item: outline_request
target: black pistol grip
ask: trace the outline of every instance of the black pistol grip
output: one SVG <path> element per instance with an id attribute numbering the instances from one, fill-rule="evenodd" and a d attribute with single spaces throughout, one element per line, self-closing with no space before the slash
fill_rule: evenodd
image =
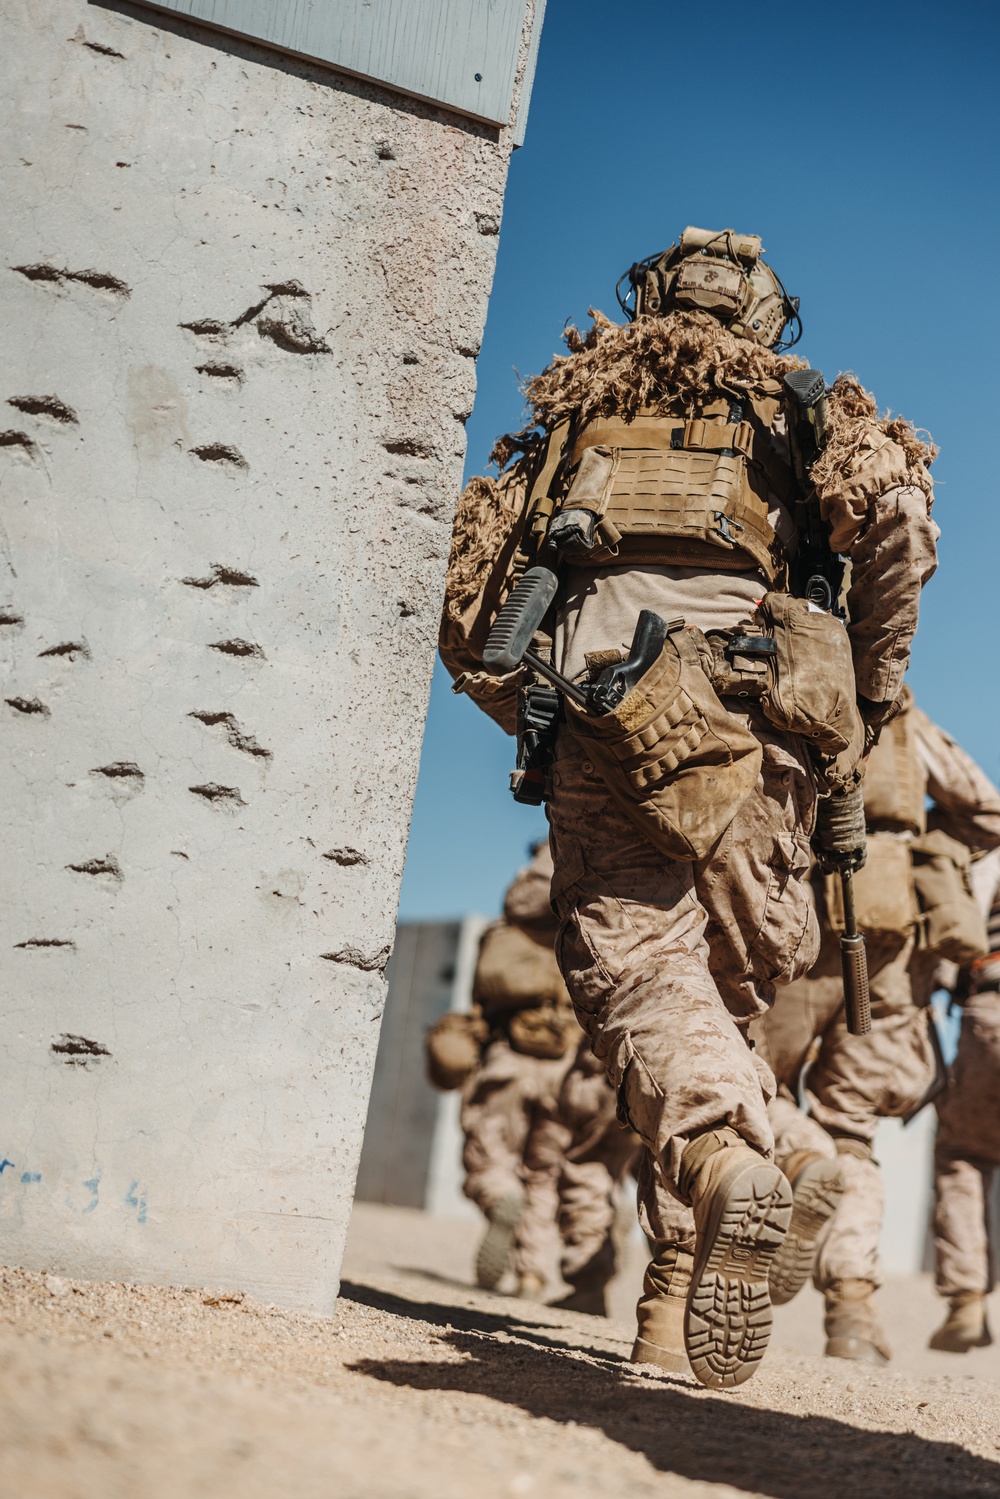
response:
<path id="1" fill-rule="evenodd" d="M 683 621 L 673 621 L 669 624 L 652 610 L 642 610 L 638 617 L 628 658 L 604 670 L 591 690 L 591 704 L 593 711 L 601 713 L 611 712 L 625 698 L 660 656 L 669 631 Z"/>

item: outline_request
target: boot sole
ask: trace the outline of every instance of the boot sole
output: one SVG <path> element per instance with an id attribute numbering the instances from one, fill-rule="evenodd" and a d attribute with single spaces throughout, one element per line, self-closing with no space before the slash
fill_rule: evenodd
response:
<path id="1" fill-rule="evenodd" d="M 506 1199 L 495 1205 L 491 1215 L 488 1229 L 478 1249 L 475 1265 L 476 1282 L 481 1289 L 495 1290 L 509 1265 L 514 1242 L 515 1230 L 521 1215 L 521 1202 L 511 1199 Z"/>
<path id="2" fill-rule="evenodd" d="M 710 1388 L 733 1388 L 752 1376 L 765 1353 L 773 1326 L 767 1274 L 787 1231 L 792 1213 L 792 1192 L 779 1168 L 762 1160 L 757 1164 L 746 1164 L 718 1187 L 699 1245 L 685 1317 L 685 1343 L 692 1370 L 703 1385 Z"/>
<path id="3" fill-rule="evenodd" d="M 843 1182 L 838 1161 L 822 1159 L 809 1163 L 799 1175 L 793 1188 L 793 1208 L 788 1234 L 773 1260 L 769 1278 L 772 1305 L 786 1304 L 797 1294 L 812 1273 L 818 1238 L 835 1212 L 844 1191 Z"/>
<path id="4" fill-rule="evenodd" d="M 671 1351 L 637 1336 L 629 1360 L 634 1363 L 654 1365 L 669 1373 L 689 1373 L 690 1366 L 686 1354 Z"/>

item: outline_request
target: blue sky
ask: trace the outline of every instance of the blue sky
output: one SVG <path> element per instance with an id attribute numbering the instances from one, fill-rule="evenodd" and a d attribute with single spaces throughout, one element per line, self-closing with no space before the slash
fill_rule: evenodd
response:
<path id="1" fill-rule="evenodd" d="M 521 423 L 519 379 L 548 364 L 567 319 L 583 324 L 590 305 L 617 317 L 614 283 L 630 262 L 666 247 L 687 224 L 756 233 L 790 293 L 801 297 L 805 335 L 797 350 L 828 377 L 852 368 L 883 405 L 929 429 L 939 445 L 935 515 L 942 530 L 939 571 L 926 590 L 910 679 L 920 703 L 1000 781 L 1000 196 L 998 190 L 1000 7 L 975 3 L 844 3 L 810 7 L 779 0 L 753 8 L 727 0 L 678 6 L 667 0 L 549 0 L 525 146 L 513 156 L 469 442 L 467 473 L 482 471 L 494 436 Z M 448 676 L 437 665 L 424 744 L 400 913 L 407 920 L 493 912 L 530 839 L 545 831 L 541 811 L 514 805 L 506 788 L 515 746 L 467 700 L 452 697 Z"/>

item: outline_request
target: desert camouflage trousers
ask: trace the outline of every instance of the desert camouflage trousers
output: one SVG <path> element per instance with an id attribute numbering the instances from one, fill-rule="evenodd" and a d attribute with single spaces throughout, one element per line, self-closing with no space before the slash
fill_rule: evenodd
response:
<path id="1" fill-rule="evenodd" d="M 751 1029 L 782 1088 L 769 1110 L 779 1165 L 800 1149 L 839 1158 L 847 1186 L 820 1246 L 813 1275 L 818 1289 L 826 1289 L 834 1280 L 858 1278 L 880 1284 L 878 1245 L 884 1209 L 882 1172 L 870 1152 L 880 1118 L 904 1116 L 922 1100 L 935 1078 L 936 1064 L 929 1033 L 929 1004 L 937 961 L 918 949 L 914 938 L 870 941 L 868 949 L 873 1030 L 863 1038 L 850 1035 L 845 1024 L 838 938 L 825 931 L 819 960 L 809 977 L 781 989 L 773 1009 Z M 810 1115 L 803 1113 L 793 1101 L 801 1070 L 808 1060 L 805 1091 Z"/>
<path id="2" fill-rule="evenodd" d="M 558 1178 L 564 1152 L 570 1141 L 570 1133 L 559 1116 L 559 1094 L 563 1079 L 574 1058 L 572 1048 L 560 1059 L 542 1059 L 516 1052 L 505 1040 L 497 1039 L 487 1047 L 482 1064 L 464 1086 L 460 1121 L 465 1136 L 463 1160 L 466 1175 L 462 1191 L 485 1213 L 502 1198 L 515 1197 L 523 1201 L 522 1213 L 516 1228 L 512 1267 L 518 1277 L 531 1274 L 546 1280 L 558 1253 L 557 1207 Z"/>
<path id="3" fill-rule="evenodd" d="M 697 862 L 672 861 L 659 852 L 610 795 L 583 747 L 565 727 L 558 739 L 549 812 L 555 867 L 551 894 L 561 920 L 556 952 L 580 1022 L 618 1095 L 620 1110 L 653 1156 L 643 1172 L 644 1216 L 666 1232 L 665 1219 L 676 1215 L 681 1156 L 689 1139 L 720 1123 L 732 1126 L 747 1142 L 769 1157 L 773 1144 L 766 1106 L 774 1086 L 770 1070 L 757 1062 L 746 1041 L 745 1024 L 768 1007 L 776 984 L 808 968 L 815 959 L 818 934 L 806 878 L 815 804 L 814 782 L 803 753 L 793 739 L 770 731 L 755 712 L 750 724 L 763 746 L 763 768 L 758 784 L 710 855 Z"/>
<path id="4" fill-rule="evenodd" d="M 560 1096 L 560 1117 L 572 1133 L 560 1170 L 558 1222 L 562 1243 L 561 1274 L 571 1287 L 588 1283 L 607 1284 L 617 1271 L 617 1249 L 615 1233 L 617 1187 L 630 1172 L 636 1173 L 642 1146 L 636 1134 L 618 1121 L 616 1095 L 610 1085 L 603 1064 L 594 1057 L 588 1041 L 584 1040 L 564 1081 Z"/>
<path id="5" fill-rule="evenodd" d="M 951 1088 L 938 1101 L 939 1124 L 935 1150 L 935 1206 L 933 1228 L 936 1253 L 936 1286 L 941 1295 L 950 1297 L 965 1291 L 985 1292 L 993 1288 L 995 1271 L 991 1261 L 988 1227 L 990 1191 L 1000 1159 L 1000 994 L 985 991 L 970 998 L 965 1005 Z"/>

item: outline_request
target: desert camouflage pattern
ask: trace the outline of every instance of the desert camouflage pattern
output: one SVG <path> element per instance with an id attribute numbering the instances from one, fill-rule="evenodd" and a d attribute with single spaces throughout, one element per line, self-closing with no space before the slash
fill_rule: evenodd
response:
<path id="1" fill-rule="evenodd" d="M 745 1024 L 770 1004 L 776 983 L 807 969 L 815 958 L 818 932 L 806 878 L 816 792 L 804 753 L 795 741 L 771 731 L 754 709 L 748 719 L 764 750 L 759 783 L 709 857 L 696 863 L 665 860 L 612 799 L 581 744 L 565 729 L 558 742 L 549 812 L 555 867 L 551 896 L 562 919 L 556 950 L 578 1017 L 619 1096 L 620 1111 L 654 1155 L 669 1189 L 678 1192 L 682 1150 L 692 1137 L 721 1122 L 732 1126 L 744 1140 L 769 1157 L 773 1145 L 765 1107 L 774 1081 L 746 1045 Z"/>
<path id="2" fill-rule="evenodd" d="M 626 1176 L 637 1171 L 642 1145 L 635 1132 L 621 1125 L 617 1115 L 617 1100 L 602 1063 L 595 1059 L 585 1040 L 563 1082 L 560 1099 L 560 1119 L 571 1130 L 571 1140 L 564 1153 L 558 1184 L 558 1223 L 562 1246 L 560 1268 L 564 1280 L 570 1285 L 610 1282 L 617 1270 L 617 1250 L 615 1242 L 616 1189 Z"/>
<path id="3" fill-rule="evenodd" d="M 773 1009 L 754 1029 L 761 1051 L 785 1092 L 770 1109 L 778 1164 L 800 1149 L 809 1149 L 828 1156 L 839 1150 L 846 1189 L 818 1253 L 814 1280 L 821 1290 L 839 1278 L 880 1282 L 878 1241 L 884 1204 L 882 1174 L 868 1151 L 881 1118 L 904 1116 L 917 1107 L 935 1080 L 937 1067 L 929 1033 L 929 1001 L 940 980 L 937 957 L 921 948 L 916 927 L 905 937 L 868 940 L 868 958 L 873 1030 L 865 1037 L 850 1036 L 845 1023 L 838 940 L 825 924 L 819 959 L 808 977 L 783 988 Z M 935 820 L 961 841 L 979 850 L 1000 844 L 1000 792 L 965 751 L 917 707 L 909 709 L 918 764 L 913 768 L 923 802 L 924 788 L 933 800 Z M 807 1061 L 805 1095 L 811 1118 L 804 1117 L 791 1100 Z"/>
<path id="4" fill-rule="evenodd" d="M 573 1049 L 554 1061 L 515 1052 L 504 1039 L 497 1039 L 487 1047 L 482 1065 L 467 1084 L 462 1097 L 461 1124 L 465 1136 L 463 1163 L 465 1169 L 464 1192 L 484 1213 L 503 1198 L 521 1198 L 524 1207 L 515 1231 L 512 1267 L 518 1278 L 533 1274 L 545 1281 L 558 1254 L 557 1208 L 559 1170 L 572 1134 L 560 1119 L 559 1096 L 564 1076 L 573 1060 Z"/>
<path id="5" fill-rule="evenodd" d="M 963 1004 L 963 1018 L 951 1086 L 938 1102 L 938 1130 L 935 1148 L 935 1205 L 933 1228 L 936 1256 L 936 1288 L 942 1296 L 951 1297 L 966 1292 L 986 1293 L 993 1288 L 994 1272 L 988 1234 L 988 1203 L 995 1170 L 1000 1164 L 1000 915 L 1000 849 L 981 861 L 974 871 L 973 885 L 987 915 L 991 954 L 973 966 L 967 980 L 970 991 Z"/>
<path id="6" fill-rule="evenodd" d="M 939 1124 L 935 1150 L 935 1206 L 933 1229 L 936 1254 L 936 1288 L 946 1298 L 968 1291 L 986 1293 L 994 1287 L 987 1227 L 987 1206 L 995 1170 L 1000 1164 L 1000 994 L 983 992 L 966 1001 L 954 1071 L 954 1083 L 938 1104 Z"/>

